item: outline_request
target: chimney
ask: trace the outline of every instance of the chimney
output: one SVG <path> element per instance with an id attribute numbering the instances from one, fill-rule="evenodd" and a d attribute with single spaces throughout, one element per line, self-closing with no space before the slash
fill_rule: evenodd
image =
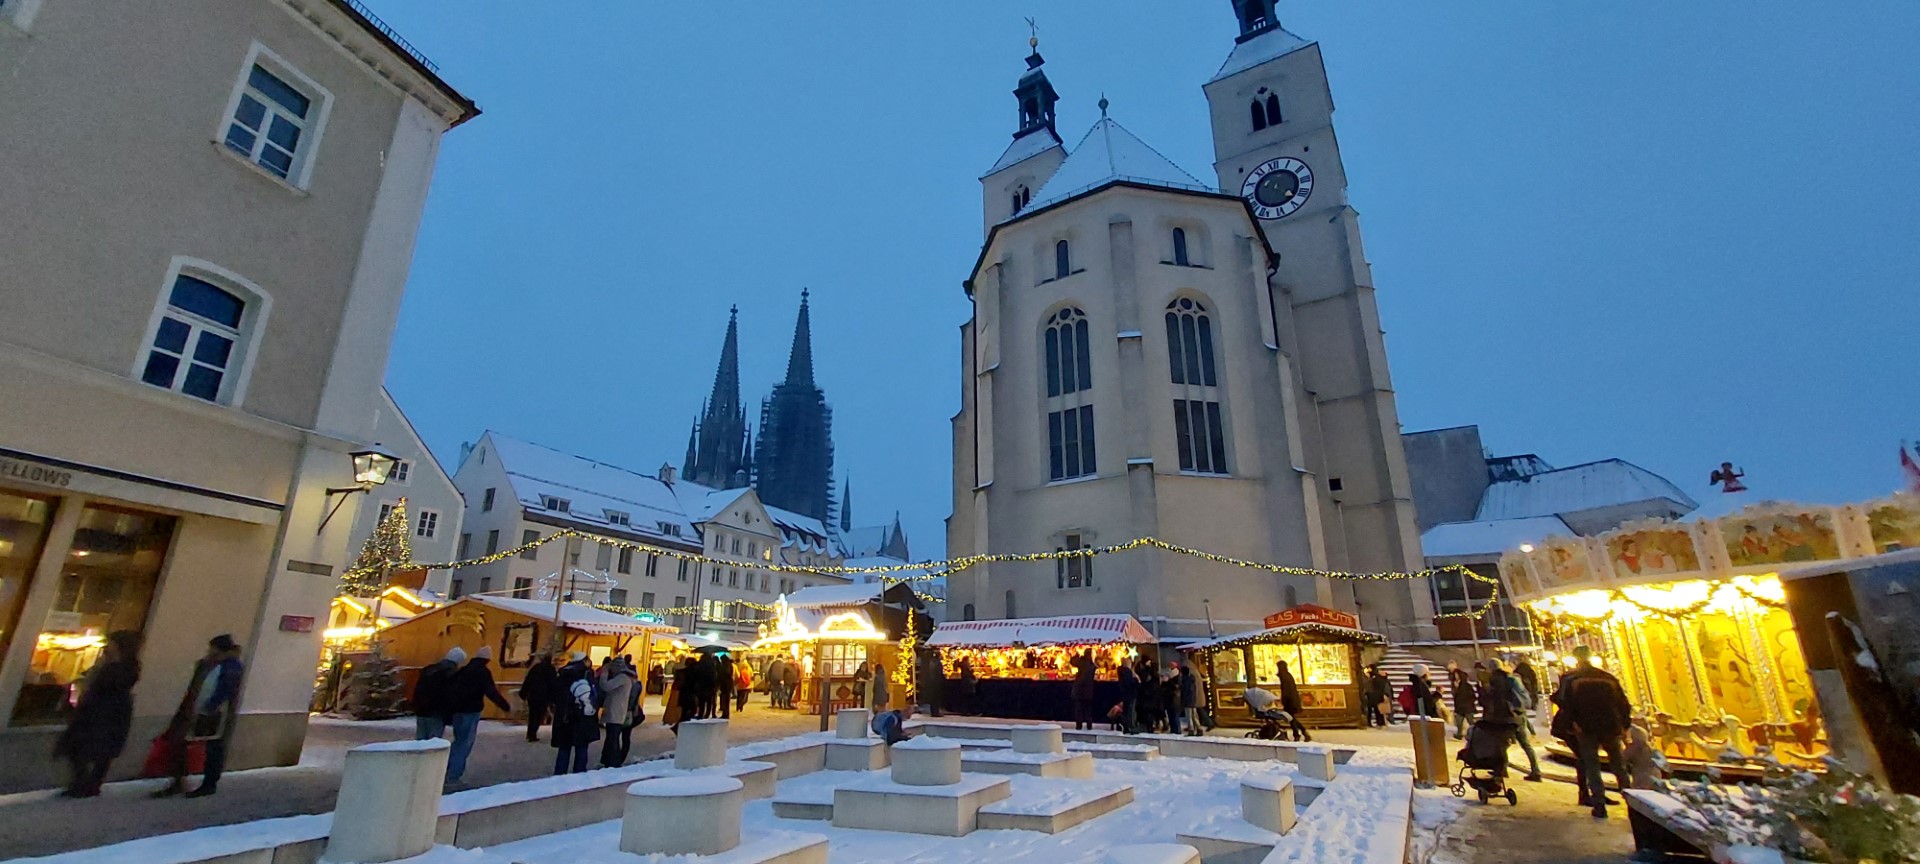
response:
<path id="1" fill-rule="evenodd" d="M 665 484 L 672 485 L 676 480 L 676 470 L 670 463 L 663 463 L 658 470 L 658 479 Z"/>

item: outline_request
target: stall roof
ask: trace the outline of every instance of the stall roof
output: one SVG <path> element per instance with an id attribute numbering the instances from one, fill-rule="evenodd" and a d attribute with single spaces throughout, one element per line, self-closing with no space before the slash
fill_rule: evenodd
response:
<path id="1" fill-rule="evenodd" d="M 1381 635 L 1368 631 L 1317 622 L 1303 622 L 1283 626 L 1239 633 L 1196 642 L 1181 646 L 1182 650 L 1192 651 L 1269 641 L 1280 642 L 1308 641 L 1308 637 L 1321 637 L 1322 641 L 1337 641 L 1379 644 L 1384 644 L 1388 641 Z"/>
<path id="2" fill-rule="evenodd" d="M 563 627 L 600 635 L 635 635 L 643 633 L 672 633 L 678 630 L 672 625 L 655 622 L 645 622 L 600 609 L 576 603 L 561 603 L 560 618 Z M 481 595 L 470 595 L 461 599 L 468 600 L 543 621 L 551 621 L 554 616 L 554 603 L 542 600 Z"/>
<path id="3" fill-rule="evenodd" d="M 1135 619 L 1127 614 L 1109 614 L 1042 618 L 949 622 L 940 624 L 926 644 L 932 647 L 1008 647 L 1017 645 L 1096 644 L 1117 642 L 1152 643 L 1155 637 Z"/>

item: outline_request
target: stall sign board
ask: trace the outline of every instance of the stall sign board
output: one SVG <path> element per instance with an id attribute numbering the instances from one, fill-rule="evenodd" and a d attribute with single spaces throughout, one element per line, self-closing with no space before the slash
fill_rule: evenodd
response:
<path id="1" fill-rule="evenodd" d="M 1267 616 L 1262 623 L 1268 629 L 1304 623 L 1315 623 L 1352 629 L 1360 629 L 1357 615 L 1314 605 L 1301 605 Z"/>

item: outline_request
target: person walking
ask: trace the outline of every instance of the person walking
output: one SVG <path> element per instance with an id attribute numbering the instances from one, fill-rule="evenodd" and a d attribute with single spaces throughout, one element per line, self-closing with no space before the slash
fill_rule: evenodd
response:
<path id="1" fill-rule="evenodd" d="M 1138 684 L 1136 692 L 1136 709 L 1134 715 L 1134 724 L 1137 730 L 1143 733 L 1157 732 L 1159 725 L 1165 721 L 1164 713 L 1160 707 L 1161 695 L 1160 683 L 1151 661 L 1142 658 L 1133 665 Z"/>
<path id="2" fill-rule="evenodd" d="M 734 679 L 735 711 L 743 711 L 751 695 L 754 681 L 751 665 L 743 661 L 736 661 L 734 668 Z"/>
<path id="3" fill-rule="evenodd" d="M 1413 671 L 1410 675 L 1411 713 L 1418 716 L 1432 718 L 1443 718 L 1439 697 L 1430 679 L 1430 670 L 1426 664 L 1416 664 Z"/>
<path id="4" fill-rule="evenodd" d="M 1289 730 L 1294 740 L 1303 742 L 1312 740 L 1300 719 L 1303 706 L 1297 682 L 1285 661 L 1280 659 L 1277 663 L 1276 671 L 1282 708 L 1289 716 Z"/>
<path id="5" fill-rule="evenodd" d="M 1176 679 L 1179 706 L 1186 724 L 1186 735 L 1197 737 L 1204 734 L 1199 714 L 1199 682 L 1189 663 L 1183 661 L 1178 664 Z"/>
<path id="6" fill-rule="evenodd" d="M 873 675 L 868 662 L 862 661 L 858 666 L 854 674 L 854 690 L 856 703 L 861 707 L 871 707 L 871 683 Z"/>
<path id="7" fill-rule="evenodd" d="M 410 702 L 416 720 L 415 741 L 442 737 L 450 721 L 449 696 L 452 677 L 467 660 L 465 651 L 456 645 L 440 660 L 423 668 L 417 677 Z"/>
<path id="8" fill-rule="evenodd" d="M 1171 665 L 1161 670 L 1160 675 L 1161 702 L 1167 725 L 1168 733 L 1173 734 L 1182 734 L 1182 724 L 1186 716 L 1182 707 L 1178 669 Z"/>
<path id="9" fill-rule="evenodd" d="M 972 715 L 976 712 L 975 699 L 977 689 L 977 681 L 969 660 L 963 657 L 957 664 L 958 681 L 956 713 Z"/>
<path id="10" fill-rule="evenodd" d="M 783 670 L 782 675 L 782 707 L 786 709 L 794 709 L 794 701 L 800 689 L 801 683 L 801 669 L 799 664 L 795 662 L 788 662 Z"/>
<path id="11" fill-rule="evenodd" d="M 1119 731 L 1125 734 L 1137 734 L 1139 730 L 1136 721 L 1140 683 L 1136 673 L 1131 665 L 1123 663 L 1118 669 L 1119 690 L 1121 713 L 1117 721 Z"/>
<path id="12" fill-rule="evenodd" d="M 887 670 L 884 664 L 876 662 L 874 666 L 874 676 L 871 690 L 872 694 L 871 710 L 876 714 L 887 711 L 890 698 L 890 687 Z"/>
<path id="13" fill-rule="evenodd" d="M 693 660 L 689 656 L 676 669 L 671 681 L 667 684 L 663 701 L 662 724 L 668 727 L 677 734 L 677 727 L 686 717 L 686 696 L 685 683 Z"/>
<path id="14" fill-rule="evenodd" d="M 1563 675 L 1552 700 L 1559 710 L 1554 719 L 1553 734 L 1570 743 L 1578 761 L 1576 781 L 1580 789 L 1580 805 L 1590 807 L 1594 818 L 1607 818 L 1607 804 L 1616 803 L 1605 795 L 1604 774 L 1599 755 L 1604 751 L 1609 765 L 1622 789 L 1632 788 L 1623 759 L 1621 738 L 1630 724 L 1632 707 L 1616 677 L 1592 664 L 1592 649 L 1582 644 L 1573 650 L 1577 666 Z"/>
<path id="15" fill-rule="evenodd" d="M 941 717 L 946 684 L 944 666 L 937 651 L 926 652 L 924 671 L 920 678 L 922 702 L 927 705 L 933 717 Z"/>
<path id="16" fill-rule="evenodd" d="M 782 707 L 783 674 L 786 666 L 786 661 L 784 657 L 777 656 L 763 669 L 763 675 L 768 683 L 769 697 L 769 707 L 777 709 Z"/>
<path id="17" fill-rule="evenodd" d="M 1544 708 L 1542 682 L 1538 672 L 1525 655 L 1521 655 L 1515 661 L 1512 667 L 1511 674 L 1525 691 L 1529 706 L 1535 709 Z"/>
<path id="18" fill-rule="evenodd" d="M 1465 732 L 1478 713 L 1478 703 L 1476 683 L 1472 675 L 1459 668 L 1457 662 L 1449 662 L 1448 667 L 1455 730 L 1453 737 L 1457 740 L 1464 740 Z"/>
<path id="19" fill-rule="evenodd" d="M 549 654 L 543 652 L 535 655 L 517 692 L 527 707 L 527 727 L 526 740 L 533 743 L 539 741 L 539 729 L 548 719 L 550 709 L 555 699 L 557 682 L 557 671 Z"/>
<path id="20" fill-rule="evenodd" d="M 622 660 L 614 660 L 600 683 L 602 695 L 601 719 L 604 731 L 600 762 L 601 766 L 611 768 L 625 765 L 630 751 L 631 731 L 635 722 L 634 697 L 639 685 L 633 670 Z"/>
<path id="21" fill-rule="evenodd" d="M 171 782 L 153 797 L 166 797 L 182 793 L 188 766 L 188 749 L 191 742 L 204 742 L 205 760 L 202 783 L 186 794 L 188 798 L 215 795 L 224 767 L 233 711 L 244 674 L 244 666 L 239 658 L 241 648 L 228 633 L 210 639 L 208 651 L 195 665 L 188 687 L 164 735 L 171 748 Z"/>
<path id="22" fill-rule="evenodd" d="M 1094 726 L 1094 707 L 1096 672 L 1095 663 L 1090 648 L 1071 658 L 1070 663 L 1074 670 L 1074 678 L 1070 688 L 1070 696 L 1073 706 L 1076 730 L 1092 730 Z"/>
<path id="23" fill-rule="evenodd" d="M 139 680 L 141 669 L 139 659 L 140 638 L 136 632 L 123 630 L 108 634 L 99 661 L 85 675 L 70 721 L 55 745 L 55 755 L 68 761 L 71 768 L 70 786 L 60 794 L 64 797 L 79 798 L 98 796 L 111 764 L 123 751 L 129 734 L 133 713 L 132 689 Z"/>
<path id="24" fill-rule="evenodd" d="M 557 676 L 559 699 L 553 704 L 554 722 L 551 744 L 557 751 L 554 774 L 583 773 L 586 769 L 589 746 L 600 737 L 596 715 L 595 690 L 591 681 L 593 674 L 584 653 L 576 651 L 569 654 L 569 662 L 559 670 Z"/>
<path id="25" fill-rule="evenodd" d="M 1516 741 L 1529 760 L 1530 769 L 1523 779 L 1532 782 L 1542 782 L 1537 754 L 1528 735 L 1528 713 L 1531 706 L 1521 684 L 1510 674 L 1500 660 L 1488 660 L 1485 667 L 1489 673 L 1489 681 L 1484 693 L 1481 722 L 1507 729 L 1516 736 Z"/>
<path id="26" fill-rule="evenodd" d="M 1369 728 L 1388 726 L 1390 716 L 1391 683 L 1377 663 L 1368 667 L 1362 699 L 1365 703 L 1366 717 Z"/>
<path id="27" fill-rule="evenodd" d="M 503 712 L 511 713 L 511 705 L 498 689 L 490 668 L 491 648 L 482 645 L 467 663 L 451 676 L 447 694 L 447 704 L 453 736 L 446 769 L 446 785 L 455 786 L 460 783 L 476 738 L 478 727 L 486 702 L 491 702 Z"/>
<path id="28" fill-rule="evenodd" d="M 717 710 L 718 717 L 730 719 L 733 707 L 735 688 L 735 673 L 736 661 L 730 652 L 722 652 L 716 661 L 714 679 L 714 706 Z M 709 718 L 716 715 L 710 711 Z"/>

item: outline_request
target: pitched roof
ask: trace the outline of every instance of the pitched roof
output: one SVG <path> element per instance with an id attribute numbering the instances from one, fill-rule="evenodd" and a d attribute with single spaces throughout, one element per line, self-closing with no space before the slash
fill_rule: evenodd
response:
<path id="1" fill-rule="evenodd" d="M 1523 543 L 1537 542 L 1553 535 L 1571 536 L 1575 534 L 1558 515 L 1520 518 L 1444 523 L 1431 527 L 1421 537 L 1423 553 L 1426 558 L 1495 555 L 1516 549 Z"/>
<path id="2" fill-rule="evenodd" d="M 822 521 L 780 508 L 759 502 L 770 520 L 780 529 L 783 547 L 805 545 L 809 550 L 824 554 L 828 551 L 832 535 Z M 717 490 L 703 485 L 682 480 L 672 485 L 672 489 L 689 519 L 696 523 L 704 522 L 749 491 L 750 487 Z"/>
<path id="3" fill-rule="evenodd" d="M 1102 117 L 1071 152 L 1067 159 L 1034 196 L 1033 201 L 1017 215 L 1023 215 L 1094 190 L 1111 182 L 1124 181 L 1189 191 L 1214 192 L 1218 191 L 1182 169 L 1110 118 Z"/>
<path id="4" fill-rule="evenodd" d="M 1054 148 L 1064 148 L 1061 140 L 1050 127 L 1042 126 L 1015 138 L 999 159 L 982 177 L 989 176 Z"/>
<path id="5" fill-rule="evenodd" d="M 655 477 L 491 432 L 487 433 L 519 503 L 530 514 L 542 514 L 603 529 L 667 537 L 693 538 L 693 526 L 671 486 Z M 570 504 L 565 512 L 544 507 L 542 496 L 567 500 Z M 630 525 L 611 521 L 609 511 L 628 514 Z M 680 526 L 678 536 L 660 530 L 659 523 Z"/>
<path id="6" fill-rule="evenodd" d="M 1237 44 L 1217 73 L 1207 83 L 1215 82 L 1313 44 L 1279 26 L 1274 26 L 1266 32 L 1242 43 Z"/>
<path id="7" fill-rule="evenodd" d="M 1572 514 L 1611 506 L 1665 499 L 1684 512 L 1697 509 L 1698 503 L 1665 478 L 1623 460 L 1610 459 L 1532 474 L 1523 478 L 1492 483 L 1484 493 L 1476 517 L 1477 521 L 1514 519 Z"/>
<path id="8" fill-rule="evenodd" d="M 803 588 L 786 596 L 787 604 L 794 608 L 828 607 L 833 606 L 857 606 L 879 601 L 886 586 L 878 581 L 867 583 L 858 583 L 847 585 L 815 586 Z"/>
<path id="9" fill-rule="evenodd" d="M 1125 613 L 1060 617 L 951 622 L 939 624 L 926 644 L 931 647 L 1000 647 L 1017 645 L 1084 644 L 1104 644 L 1117 642 L 1150 643 L 1155 639 L 1136 619 Z"/>
<path id="10" fill-rule="evenodd" d="M 645 622 L 600 609 L 576 603 L 561 603 L 560 608 L 560 620 L 563 627 L 601 635 L 630 635 L 648 632 L 675 632 L 679 628 L 669 624 Z M 461 602 L 472 601 L 535 619 L 551 621 L 555 613 L 554 604 L 550 601 L 489 595 L 467 595 Z"/>

